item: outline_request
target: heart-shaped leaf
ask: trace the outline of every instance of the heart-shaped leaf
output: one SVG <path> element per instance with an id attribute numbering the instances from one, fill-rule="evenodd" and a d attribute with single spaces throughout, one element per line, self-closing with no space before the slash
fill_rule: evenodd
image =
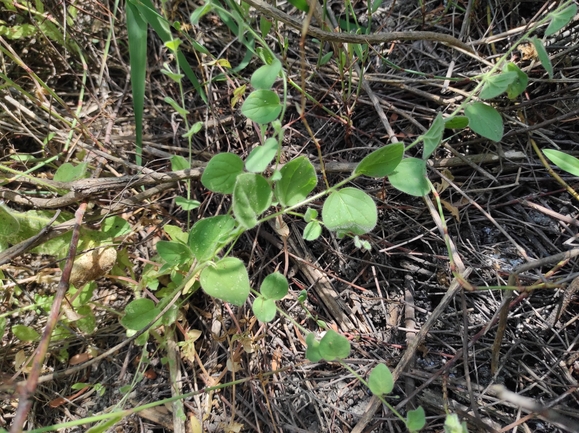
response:
<path id="1" fill-rule="evenodd" d="M 349 356 L 351 349 L 351 345 L 347 338 L 330 329 L 326 333 L 319 343 L 319 353 L 322 357 L 324 359 L 328 361 L 332 361 L 336 359 L 343 359 Z"/>
<path id="2" fill-rule="evenodd" d="M 144 328 L 152 322 L 159 313 L 159 311 L 152 300 L 145 298 L 141 298 L 131 301 L 125 308 L 125 315 L 121 318 L 121 323 L 127 330 L 138 331 Z"/>
<path id="3" fill-rule="evenodd" d="M 232 257 L 226 257 L 215 263 L 204 268 L 200 275 L 200 282 L 203 289 L 208 295 L 241 307 L 246 300 L 250 291 L 249 279 L 248 274 L 243 262 L 239 259 Z"/>
<path id="4" fill-rule="evenodd" d="M 274 300 L 279 300 L 286 296 L 288 292 L 289 285 L 287 280 L 284 275 L 278 272 L 273 273 L 268 275 L 263 281 L 260 287 L 260 291 L 263 297 Z"/>
<path id="5" fill-rule="evenodd" d="M 404 152 L 404 143 L 393 143 L 376 150 L 368 155 L 358 164 L 354 170 L 354 174 L 360 174 L 376 178 L 384 177 L 393 172 L 402 159 Z"/>
<path id="6" fill-rule="evenodd" d="M 368 385 L 372 393 L 375 395 L 381 396 L 392 392 L 394 386 L 394 382 L 392 374 L 389 368 L 384 364 L 379 364 L 373 368 L 369 376 L 368 381 Z"/>
<path id="7" fill-rule="evenodd" d="M 426 161 L 416 158 L 406 158 L 397 166 L 395 173 L 391 174 L 388 178 L 393 187 L 407 194 L 421 197 L 429 193 L 430 189 L 430 185 L 426 175 Z"/>
<path id="8" fill-rule="evenodd" d="M 469 120 L 469 125 L 472 130 L 480 135 L 496 142 L 500 141 L 503 135 L 503 123 L 501 115 L 499 114 L 497 110 L 490 106 L 480 102 L 473 102 L 464 107 L 465 114 Z"/>
<path id="9" fill-rule="evenodd" d="M 198 261 L 203 262 L 212 259 L 219 250 L 230 238 L 235 226 L 235 221 L 230 215 L 217 215 L 219 216 L 205 218 L 200 220 L 195 223 L 189 234 L 188 243 L 194 255 Z"/>
<path id="10" fill-rule="evenodd" d="M 279 148 L 279 144 L 276 138 L 271 137 L 265 141 L 265 143 L 253 149 L 247 158 L 245 163 L 245 167 L 247 171 L 255 173 L 260 173 L 266 170 L 267 167 L 277 154 Z"/>
<path id="11" fill-rule="evenodd" d="M 174 266 L 186 263 L 192 259 L 193 255 L 189 247 L 181 242 L 169 241 L 159 241 L 156 245 L 157 251 L 161 257 L 170 265 Z"/>
<path id="12" fill-rule="evenodd" d="M 509 71 L 505 71 L 500 74 L 491 76 L 487 79 L 479 95 L 481 99 L 491 99 L 496 97 L 505 92 L 509 86 L 518 78 L 516 72 Z"/>
<path id="13" fill-rule="evenodd" d="M 75 166 L 70 163 L 63 163 L 57 170 L 54 175 L 54 180 L 61 182 L 69 182 L 80 179 L 85 177 L 88 165 L 88 163 L 81 163 Z"/>
<path id="14" fill-rule="evenodd" d="M 550 13 L 551 21 L 545 32 L 545 36 L 550 36 L 557 32 L 570 23 L 570 22 L 577 13 L 577 5 L 573 3 L 567 7 L 557 12 Z"/>
<path id="15" fill-rule="evenodd" d="M 338 236 L 342 236 L 348 234 L 360 235 L 369 232 L 376 226 L 377 220 L 377 208 L 372 198 L 361 190 L 354 188 L 348 187 L 331 193 L 325 202 L 322 211 L 322 218 L 325 225 L 329 230 L 338 232 Z"/>
<path id="16" fill-rule="evenodd" d="M 270 90 L 260 89 L 251 93 L 244 102 L 241 108 L 241 112 L 249 119 L 259 124 L 266 124 L 276 119 L 279 115 L 282 109 L 282 108 L 278 94 Z"/>
<path id="17" fill-rule="evenodd" d="M 282 178 L 276 183 L 275 188 L 276 197 L 283 206 L 287 207 L 296 205 L 305 199 L 309 193 L 313 191 L 317 184 L 317 178 L 315 169 L 309 160 L 305 157 L 301 156 L 284 165 L 280 172 Z"/>
<path id="18" fill-rule="evenodd" d="M 274 58 L 271 64 L 264 65 L 259 68 L 252 74 L 251 78 L 251 82 L 252 86 L 256 89 L 270 89 L 273 85 L 276 79 L 277 79 L 282 67 L 281 62 L 276 58 Z"/>
<path id="19" fill-rule="evenodd" d="M 310 221 L 306 226 L 304 229 L 303 236 L 302 236 L 304 240 L 311 241 L 316 240 L 321 234 L 322 233 L 322 229 L 321 224 L 317 221 Z"/>
<path id="20" fill-rule="evenodd" d="M 520 69 L 515 63 L 509 63 L 505 66 L 505 70 L 508 71 L 513 72 L 517 74 L 517 78 L 508 86 L 507 91 L 507 95 L 510 100 L 514 99 L 520 95 L 526 88 L 528 84 L 528 78 L 527 74 Z"/>
<path id="21" fill-rule="evenodd" d="M 201 180 L 202 184 L 208 189 L 214 192 L 226 194 L 232 194 L 237 176 L 243 172 L 243 162 L 239 156 L 231 153 L 219 153 L 211 158 L 204 171 Z"/>
<path id="22" fill-rule="evenodd" d="M 245 173 L 238 176 L 235 185 L 233 193 L 233 212 L 239 223 L 244 227 L 249 230 L 257 225 L 257 216 L 264 212 L 268 208 L 271 203 L 273 194 L 270 186 L 266 179 L 261 175 Z"/>
<path id="23" fill-rule="evenodd" d="M 307 347 L 306 351 L 305 356 L 309 361 L 314 362 L 319 362 L 322 358 L 319 350 L 320 342 L 316 340 L 315 333 L 311 333 L 306 336 L 306 343 Z"/>
<path id="24" fill-rule="evenodd" d="M 407 416 L 406 422 L 406 426 L 410 433 L 419 432 L 426 424 L 426 419 L 424 409 L 421 407 L 416 408 L 416 409 L 408 411 Z"/>
<path id="25" fill-rule="evenodd" d="M 255 316 L 259 321 L 264 322 L 270 322 L 274 319 L 277 312 L 275 302 L 274 300 L 265 298 L 259 295 L 254 301 L 252 307 Z"/>

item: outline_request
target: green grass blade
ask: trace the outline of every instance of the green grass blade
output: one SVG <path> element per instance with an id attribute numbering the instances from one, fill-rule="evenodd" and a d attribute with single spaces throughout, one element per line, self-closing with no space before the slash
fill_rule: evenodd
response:
<path id="1" fill-rule="evenodd" d="M 129 0 L 138 10 L 143 18 L 154 30 L 163 42 L 163 44 L 173 39 L 168 22 L 155 8 L 151 0 Z M 177 57 L 177 61 L 180 67 L 192 84 L 205 103 L 207 103 L 207 98 L 203 89 L 196 76 L 183 53 L 178 50 Z"/>
<path id="2" fill-rule="evenodd" d="M 131 82 L 136 131 L 136 165 L 142 165 L 142 142 L 143 122 L 144 100 L 147 59 L 147 23 L 142 17 L 136 5 L 130 0 L 126 5 L 126 14 L 130 62 L 130 66 Z"/>

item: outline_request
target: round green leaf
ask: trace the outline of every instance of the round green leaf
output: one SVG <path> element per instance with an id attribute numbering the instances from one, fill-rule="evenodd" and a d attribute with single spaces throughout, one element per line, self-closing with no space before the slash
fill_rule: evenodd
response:
<path id="1" fill-rule="evenodd" d="M 402 159 L 404 152 L 404 144 L 399 142 L 388 145 L 374 151 L 365 157 L 356 167 L 353 174 L 359 174 L 371 177 L 378 178 L 387 176 L 393 172 Z"/>
<path id="2" fill-rule="evenodd" d="M 185 211 L 189 211 L 197 208 L 202 204 L 198 201 L 193 199 L 187 199 L 187 198 L 179 196 L 175 198 L 175 203 L 179 206 Z"/>
<path id="3" fill-rule="evenodd" d="M 15 325 L 12 327 L 12 331 L 15 337 L 22 341 L 36 341 L 40 339 L 40 335 L 37 331 L 32 328 L 28 326 L 22 325 Z"/>
<path id="4" fill-rule="evenodd" d="M 251 229 L 257 225 L 257 216 L 264 212 L 270 206 L 273 194 L 270 186 L 266 179 L 262 176 L 256 174 L 246 173 L 238 176 L 235 185 L 233 192 L 233 211 L 235 216 L 241 225 L 247 229 Z"/>
<path id="5" fill-rule="evenodd" d="M 274 58 L 271 64 L 267 65 L 263 65 L 254 72 L 251 77 L 251 82 L 252 86 L 256 89 L 270 89 L 273 85 L 276 79 L 277 79 L 282 67 L 281 63 L 278 59 Z"/>
<path id="6" fill-rule="evenodd" d="M 20 224 L 18 220 L 14 217 L 13 212 L 10 208 L 0 203 L 0 239 L 5 238 L 7 239 L 18 233 L 20 229 Z"/>
<path id="7" fill-rule="evenodd" d="M 577 13 L 577 5 L 573 3 L 568 6 L 560 11 L 549 14 L 551 17 L 551 21 L 545 32 L 545 36 L 550 36 L 557 32 L 567 25 L 573 18 Z"/>
<path id="8" fill-rule="evenodd" d="M 243 172 L 243 162 L 239 156 L 231 153 L 221 153 L 212 157 L 205 169 L 201 178 L 202 184 L 208 189 L 214 192 L 226 194 L 231 194 L 234 188 L 236 177 Z"/>
<path id="9" fill-rule="evenodd" d="M 520 95 L 526 88 L 528 84 L 528 78 L 527 74 L 520 69 L 516 64 L 512 63 L 508 63 L 505 67 L 505 71 L 514 72 L 517 76 L 515 80 L 508 86 L 507 91 L 507 95 L 510 100 L 514 99 Z"/>
<path id="10" fill-rule="evenodd" d="M 174 155 L 170 158 L 171 164 L 171 169 L 172 171 L 176 171 L 183 170 L 191 168 L 191 165 L 187 159 L 180 155 Z"/>
<path id="11" fill-rule="evenodd" d="M 319 353 L 322 357 L 324 359 L 328 361 L 332 361 L 336 359 L 343 359 L 348 357 L 350 353 L 351 347 L 350 343 L 347 338 L 330 329 L 326 333 L 319 343 Z"/>
<path id="12" fill-rule="evenodd" d="M 264 322 L 271 322 L 275 318 L 276 312 L 276 308 L 275 301 L 271 299 L 267 299 L 259 295 L 254 301 L 252 307 L 255 316 L 259 321 Z"/>
<path id="13" fill-rule="evenodd" d="M 480 102 L 473 102 L 464 107 L 465 114 L 469 120 L 469 125 L 472 130 L 482 136 L 496 142 L 500 141 L 503 135 L 503 123 L 501 115 L 492 107 Z"/>
<path id="14" fill-rule="evenodd" d="M 75 166 L 70 163 L 63 163 L 57 170 L 54 175 L 54 180 L 61 182 L 69 182 L 80 179 L 85 177 L 87 169 L 88 163 L 81 163 Z"/>
<path id="15" fill-rule="evenodd" d="M 139 331 L 151 323 L 159 313 L 159 311 L 155 306 L 154 302 L 147 298 L 140 298 L 132 301 L 125 307 L 125 314 L 121 319 L 121 323 L 127 330 Z"/>
<path id="16" fill-rule="evenodd" d="M 416 408 L 416 409 L 408 411 L 407 416 L 406 422 L 406 426 L 410 433 L 419 432 L 426 424 L 426 419 L 424 409 L 421 407 Z"/>
<path id="17" fill-rule="evenodd" d="M 448 118 L 445 122 L 445 128 L 450 129 L 462 129 L 466 127 L 467 127 L 469 122 L 467 117 L 463 116 L 456 116 Z"/>
<path id="18" fill-rule="evenodd" d="M 278 272 L 273 273 L 268 275 L 263 281 L 260 288 L 260 291 L 263 297 L 274 300 L 279 300 L 286 296 L 288 292 L 289 285 L 287 280 L 285 276 Z"/>
<path id="19" fill-rule="evenodd" d="M 315 333 L 311 333 L 306 336 L 306 343 L 307 347 L 305 355 L 306 359 L 312 362 L 319 362 L 322 358 L 319 350 L 320 342 L 316 340 Z"/>
<path id="20" fill-rule="evenodd" d="M 203 289 L 207 294 L 213 297 L 235 305 L 240 306 L 246 301 L 250 291 L 249 278 L 243 262 L 239 259 L 232 257 L 226 257 L 212 265 L 205 267 L 200 274 L 200 282 Z"/>
<path id="21" fill-rule="evenodd" d="M 276 138 L 270 137 L 272 138 L 267 139 L 263 145 L 258 146 L 252 150 L 246 160 L 245 167 L 247 171 L 255 173 L 260 173 L 266 170 L 267 167 L 277 154 L 279 148 L 279 144 Z"/>
<path id="22" fill-rule="evenodd" d="M 398 166 L 395 172 L 388 177 L 393 187 L 407 194 L 421 197 L 429 193 L 430 187 L 426 174 L 426 163 L 424 160 L 416 158 L 405 158 Z"/>
<path id="23" fill-rule="evenodd" d="M 302 236 L 304 240 L 311 241 L 316 240 L 321 234 L 322 233 L 322 229 L 321 224 L 317 221 L 310 221 L 306 226 L 304 229 L 303 236 Z"/>
<path id="24" fill-rule="evenodd" d="M 496 97 L 505 92 L 509 86 L 518 78 L 516 72 L 503 71 L 502 73 L 488 77 L 479 95 L 481 99 L 491 99 Z"/>
<path id="25" fill-rule="evenodd" d="M 113 216 L 105 219 L 101 225 L 100 233 L 101 232 L 106 235 L 106 239 L 111 239 L 128 234 L 132 229 L 131 225 L 123 218 L 117 216 Z"/>
<path id="26" fill-rule="evenodd" d="M 546 149 L 542 151 L 548 159 L 559 168 L 575 176 L 579 176 L 579 161 L 576 157 L 572 156 L 560 151 L 552 149 Z"/>
<path id="27" fill-rule="evenodd" d="M 75 323 L 79 330 L 85 334 L 91 334 L 97 329 L 96 322 L 96 318 L 92 310 L 88 305 L 76 307 L 75 312 L 81 316 Z"/>
<path id="28" fill-rule="evenodd" d="M 186 263 L 192 259 L 193 255 L 189 247 L 181 242 L 171 241 L 159 241 L 156 245 L 157 251 L 163 260 L 169 264 L 173 266 Z"/>
<path id="29" fill-rule="evenodd" d="M 218 251 L 229 239 L 235 227 L 235 221 L 230 215 L 220 215 L 218 216 L 205 218 L 196 222 L 190 232 L 188 239 L 188 244 L 198 261 L 203 262 L 212 259 Z"/>
<path id="30" fill-rule="evenodd" d="M 350 233 L 356 235 L 364 234 L 370 231 L 376 226 L 377 220 L 377 208 L 372 198 L 361 190 L 355 188 L 347 187 L 332 193 L 324 203 L 322 211 L 322 218 L 325 225 L 329 230 L 338 232 L 339 236 Z"/>
<path id="31" fill-rule="evenodd" d="M 275 185 L 275 189 L 276 197 L 284 207 L 293 206 L 303 201 L 307 196 L 317 186 L 317 178 L 315 169 L 309 160 L 304 155 L 289 162 L 280 170 L 282 177 Z"/>
<path id="32" fill-rule="evenodd" d="M 394 386 L 394 382 L 392 374 L 388 367 L 384 364 L 379 364 L 375 367 L 374 367 L 370 373 L 368 380 L 368 385 L 372 393 L 379 396 L 383 395 L 388 394 L 392 391 Z"/>
<path id="33" fill-rule="evenodd" d="M 309 223 L 310 222 L 318 217 L 318 211 L 315 209 L 308 207 L 304 216 L 304 221 Z"/>
<path id="34" fill-rule="evenodd" d="M 279 115 L 282 109 L 279 97 L 276 93 L 270 90 L 260 89 L 251 93 L 244 102 L 241 108 L 242 114 L 258 124 L 266 124 L 276 119 Z"/>

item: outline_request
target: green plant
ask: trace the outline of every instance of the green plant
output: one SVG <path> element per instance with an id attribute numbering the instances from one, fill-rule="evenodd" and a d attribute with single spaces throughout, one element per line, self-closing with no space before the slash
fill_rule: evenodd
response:
<path id="1" fill-rule="evenodd" d="M 157 243 L 160 266 L 149 268 L 142 281 L 153 290 L 160 275 L 170 275 L 172 283 L 163 294 L 166 300 L 183 288 L 188 293 L 200 287 L 210 296 L 235 305 L 243 305 L 251 294 L 250 278 L 242 261 L 229 255 L 233 245 L 243 232 L 251 229 L 266 221 L 286 215 L 300 216 L 307 224 L 302 237 L 310 241 L 318 239 L 324 227 L 339 238 L 352 237 L 359 248 L 371 249 L 369 241 L 359 238 L 373 230 L 377 222 L 377 209 L 372 197 L 360 189 L 347 185 L 360 176 L 387 178 L 394 188 L 413 196 L 425 196 L 433 189 L 427 177 L 426 162 L 441 144 L 445 129 L 460 129 L 468 127 L 476 133 L 493 141 L 500 141 L 504 133 L 502 115 L 488 102 L 504 94 L 511 100 L 518 98 L 528 86 L 528 76 L 515 64 L 508 61 L 511 52 L 522 42 L 529 41 L 535 46 L 541 63 L 551 77 L 554 72 L 542 41 L 531 36 L 538 26 L 550 22 L 544 35 L 550 36 L 565 26 L 576 13 L 577 7 L 570 2 L 564 3 L 531 28 L 486 72 L 478 76 L 479 83 L 458 108 L 446 117 L 438 113 L 429 129 L 406 147 L 401 143 L 394 143 L 373 151 L 358 164 L 349 177 L 311 196 L 318 183 L 317 174 L 311 162 L 306 157 L 299 157 L 282 166 L 279 164 L 284 130 L 281 122 L 284 116 L 287 80 L 283 66 L 263 40 L 264 26 L 260 35 L 248 25 L 240 7 L 232 4 L 228 11 L 217 1 L 211 0 L 196 10 L 190 19 L 193 24 L 210 11 L 216 11 L 252 53 L 254 41 L 262 45 L 254 51 L 264 64 L 253 73 L 250 81 L 253 91 L 246 97 L 241 109 L 242 114 L 260 126 L 262 144 L 254 149 L 245 161 L 233 153 L 216 154 L 205 168 L 201 181 L 206 188 L 215 193 L 231 195 L 231 207 L 227 214 L 201 219 L 186 233 L 170 228 L 171 240 Z M 318 340 L 313 332 L 306 335 L 306 358 L 312 361 L 340 361 L 350 354 L 350 344 L 346 338 L 330 329 Z M 265 277 L 253 303 L 253 311 L 258 319 L 265 322 L 273 320 L 276 313 L 276 301 L 287 295 L 288 283 L 284 275 L 276 272 Z M 162 311 L 163 302 L 156 306 L 150 300 L 138 299 L 128 305 L 122 322 L 132 333 L 141 329 Z M 380 364 L 369 375 L 368 385 L 373 394 L 381 397 L 393 390 L 392 376 L 387 366 Z M 425 424 L 424 411 L 420 408 L 409 413 L 406 419 L 397 414 L 411 432 L 420 430 Z M 445 431 L 466 431 L 455 415 L 448 415 Z M 182 102 L 166 101 L 186 120 L 188 114 Z M 403 157 L 406 152 L 419 144 L 423 145 L 422 157 Z M 166 66 L 166 74 L 179 83 L 182 77 L 179 72 L 173 72 Z M 320 219 L 318 210 L 307 206 L 324 199 Z M 177 54 L 179 44 L 163 39 L 168 47 Z M 273 87 L 279 79 L 284 86 L 281 97 Z M 186 160 L 174 159 L 174 167 L 186 167 Z M 346 57 L 344 53 L 338 59 L 342 67 L 346 67 Z M 550 152 L 552 158 L 558 158 L 558 164 L 565 165 L 560 156 Z M 307 5 L 295 3 L 296 7 L 307 9 Z M 151 14 L 151 7 L 144 9 Z"/>

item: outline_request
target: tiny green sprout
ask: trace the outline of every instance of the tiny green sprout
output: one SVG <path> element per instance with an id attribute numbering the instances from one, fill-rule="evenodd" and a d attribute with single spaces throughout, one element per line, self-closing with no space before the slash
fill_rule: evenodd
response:
<path id="1" fill-rule="evenodd" d="M 457 414 L 448 414 L 445 421 L 444 425 L 444 429 L 445 433 L 468 433 L 466 422 L 463 421 L 461 424 Z"/>

